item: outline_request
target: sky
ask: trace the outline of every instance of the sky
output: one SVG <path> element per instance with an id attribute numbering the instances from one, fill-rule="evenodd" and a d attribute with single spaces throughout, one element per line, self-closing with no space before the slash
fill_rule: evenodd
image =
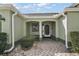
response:
<path id="1" fill-rule="evenodd" d="M 15 3 L 17 4 L 13 4 L 19 11 L 19 12 L 23 14 L 34 13 L 61 13 L 65 10 L 63 9 L 72 5 L 71 3 Z"/>

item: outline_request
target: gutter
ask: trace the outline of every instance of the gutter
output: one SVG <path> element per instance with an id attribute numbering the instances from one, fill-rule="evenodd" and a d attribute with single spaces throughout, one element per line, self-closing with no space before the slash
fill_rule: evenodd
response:
<path id="1" fill-rule="evenodd" d="M 63 12 L 63 16 L 65 17 L 65 26 L 63 23 L 65 30 L 65 37 L 66 37 L 65 41 L 65 45 L 68 50 L 68 44 L 67 33 L 67 14 L 66 16 Z"/>
<path id="2" fill-rule="evenodd" d="M 4 51 L 4 53 L 6 53 L 12 51 L 14 48 L 14 17 L 17 13 L 16 11 L 12 16 L 12 44 L 11 42 L 12 45 L 10 49 Z"/>

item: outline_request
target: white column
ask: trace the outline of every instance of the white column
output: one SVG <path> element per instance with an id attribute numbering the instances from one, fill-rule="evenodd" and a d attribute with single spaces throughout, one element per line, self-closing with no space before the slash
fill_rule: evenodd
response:
<path id="1" fill-rule="evenodd" d="M 39 37 L 41 41 L 42 38 L 42 22 L 40 20 L 39 25 Z"/>

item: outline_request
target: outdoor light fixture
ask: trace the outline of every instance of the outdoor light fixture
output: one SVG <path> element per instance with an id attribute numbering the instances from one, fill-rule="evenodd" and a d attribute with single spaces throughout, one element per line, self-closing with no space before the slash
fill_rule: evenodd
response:
<path id="1" fill-rule="evenodd" d="M 3 15 L 0 15 L 0 16 L 0 20 L 4 20 L 5 22 L 5 18 L 1 16 Z"/>

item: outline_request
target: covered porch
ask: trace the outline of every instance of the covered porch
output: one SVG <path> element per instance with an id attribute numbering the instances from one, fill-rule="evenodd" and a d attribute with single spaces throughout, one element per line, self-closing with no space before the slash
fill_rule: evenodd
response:
<path id="1" fill-rule="evenodd" d="M 31 36 L 29 35 L 37 36 L 41 39 L 39 40 L 42 40 L 42 38 L 46 38 L 57 37 L 58 33 L 57 29 L 58 31 L 57 22 L 58 21 L 28 21 L 24 24 L 26 24 L 26 37 L 27 35 Z"/>
<path id="2" fill-rule="evenodd" d="M 54 37 L 65 41 L 66 48 L 68 48 L 67 37 L 67 25 L 66 27 L 67 22 L 67 18 L 63 13 L 59 14 L 53 13 L 52 14 L 48 13 L 34 13 L 36 14 L 31 14 L 27 15 L 27 14 L 24 16 L 28 19 L 25 19 L 24 28 L 25 26 L 24 33 L 25 36 L 30 35 L 35 35 L 39 37 L 41 41 L 42 39 L 43 41 L 43 37 L 47 37 L 45 38 L 49 37 L 49 39 L 52 35 Z"/>

